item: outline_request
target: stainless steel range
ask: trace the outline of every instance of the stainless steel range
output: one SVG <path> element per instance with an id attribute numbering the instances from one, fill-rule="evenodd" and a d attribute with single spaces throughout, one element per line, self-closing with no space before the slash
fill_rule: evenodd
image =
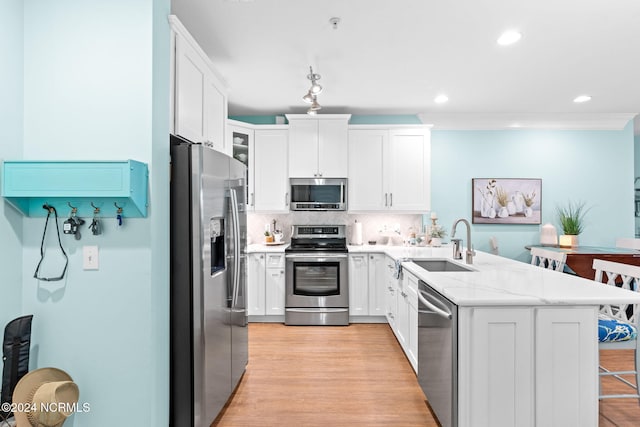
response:
<path id="1" fill-rule="evenodd" d="M 286 250 L 286 280 L 285 325 L 349 325 L 348 272 L 348 258 L 344 225 L 294 225 L 290 245 Z"/>

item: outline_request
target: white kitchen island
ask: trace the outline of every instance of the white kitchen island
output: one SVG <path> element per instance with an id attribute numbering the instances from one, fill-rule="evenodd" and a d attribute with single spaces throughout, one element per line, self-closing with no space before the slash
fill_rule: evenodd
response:
<path id="1" fill-rule="evenodd" d="M 598 426 L 598 357 L 597 316 L 599 304 L 640 303 L 640 295 L 574 276 L 548 270 L 489 254 L 478 252 L 471 267 L 474 272 L 429 272 L 411 262 L 403 262 L 403 270 L 426 283 L 458 306 L 458 426 L 520 426 Z M 451 258 L 450 254 L 436 248 L 427 258 Z M 417 259 L 422 257 L 408 252 L 404 256 Z M 395 257 L 404 257 L 399 251 Z"/>

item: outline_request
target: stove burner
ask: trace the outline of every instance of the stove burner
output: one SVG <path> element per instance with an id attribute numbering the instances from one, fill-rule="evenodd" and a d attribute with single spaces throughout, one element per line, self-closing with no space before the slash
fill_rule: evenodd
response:
<path id="1" fill-rule="evenodd" d="M 319 251 L 330 252 L 347 252 L 345 232 L 345 226 L 341 225 L 333 226 L 334 225 L 306 226 L 297 225 L 293 227 L 293 232 L 290 245 L 284 252 L 315 252 Z"/>

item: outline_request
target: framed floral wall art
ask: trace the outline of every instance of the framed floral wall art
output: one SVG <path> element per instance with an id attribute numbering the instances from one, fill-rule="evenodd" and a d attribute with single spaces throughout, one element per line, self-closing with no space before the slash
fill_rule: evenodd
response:
<path id="1" fill-rule="evenodd" d="M 476 224 L 541 224 L 541 179 L 519 178 L 472 178 L 472 222 Z"/>

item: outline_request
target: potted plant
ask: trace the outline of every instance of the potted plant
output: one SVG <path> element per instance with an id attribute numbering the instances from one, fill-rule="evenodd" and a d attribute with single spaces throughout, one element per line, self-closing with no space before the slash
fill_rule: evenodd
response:
<path id="1" fill-rule="evenodd" d="M 578 245 L 578 236 L 584 229 L 585 224 L 584 221 L 585 216 L 588 211 L 584 202 L 577 202 L 575 203 L 570 201 L 565 207 L 557 207 L 557 213 L 560 224 L 564 234 L 560 236 L 559 241 L 560 246 L 570 247 Z"/>
<path id="2" fill-rule="evenodd" d="M 446 234 L 447 234 L 445 229 L 442 226 L 435 224 L 430 228 L 429 233 L 430 238 L 431 236 L 431 246 L 438 247 L 442 245 L 442 238 L 444 238 Z"/>
<path id="3" fill-rule="evenodd" d="M 269 231 L 265 231 L 264 233 L 265 237 L 265 242 L 268 243 L 273 243 L 274 241 L 274 237 Z"/>

